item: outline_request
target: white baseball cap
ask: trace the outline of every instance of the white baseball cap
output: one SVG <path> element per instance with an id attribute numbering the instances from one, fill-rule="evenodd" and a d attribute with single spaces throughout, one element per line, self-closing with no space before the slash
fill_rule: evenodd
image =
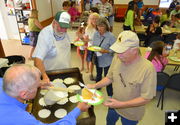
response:
<path id="1" fill-rule="evenodd" d="M 129 49 L 130 48 L 139 47 L 139 39 L 136 33 L 135 33 L 131 31 L 124 31 L 120 33 L 116 41 L 110 48 L 111 49 L 117 53 L 122 53 Z"/>

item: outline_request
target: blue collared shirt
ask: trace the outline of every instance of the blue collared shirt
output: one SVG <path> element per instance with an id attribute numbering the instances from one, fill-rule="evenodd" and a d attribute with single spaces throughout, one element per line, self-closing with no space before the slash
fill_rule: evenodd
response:
<path id="1" fill-rule="evenodd" d="M 20 102 L 16 99 L 12 97 L 7 95 L 6 93 L 1 90 L 0 91 L 0 119 L 1 117 L 0 125 L 76 125 L 76 119 L 80 114 L 81 113 L 80 109 L 76 107 L 76 108 L 69 113 L 62 119 L 50 124 L 46 124 L 39 121 L 32 115 L 26 111 L 25 110 L 27 105 Z M 2 86 L 2 83 L 0 78 L 0 86 Z"/>
<path id="2" fill-rule="evenodd" d="M 102 40 L 103 40 L 103 41 L 100 47 L 104 49 L 109 50 L 110 53 L 103 53 L 102 56 L 98 56 L 98 66 L 101 67 L 105 67 L 110 66 L 110 65 L 112 61 L 113 56 L 113 52 L 114 51 L 110 50 L 110 46 L 116 41 L 116 39 L 112 33 L 111 32 L 107 32 L 105 33 L 101 36 L 97 30 L 94 34 L 93 39 L 93 45 L 98 46 L 99 46 Z"/>

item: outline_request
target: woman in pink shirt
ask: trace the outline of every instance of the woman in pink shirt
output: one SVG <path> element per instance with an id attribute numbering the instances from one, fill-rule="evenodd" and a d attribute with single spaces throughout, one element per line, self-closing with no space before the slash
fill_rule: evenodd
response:
<path id="1" fill-rule="evenodd" d="M 167 54 L 165 50 L 165 46 L 164 42 L 160 41 L 156 41 L 158 42 L 153 42 L 151 45 L 152 51 L 150 52 L 146 52 L 145 58 L 146 58 L 153 63 L 154 66 L 157 72 L 161 72 L 163 71 L 165 67 L 168 62 L 168 58 L 167 60 L 168 52 Z"/>

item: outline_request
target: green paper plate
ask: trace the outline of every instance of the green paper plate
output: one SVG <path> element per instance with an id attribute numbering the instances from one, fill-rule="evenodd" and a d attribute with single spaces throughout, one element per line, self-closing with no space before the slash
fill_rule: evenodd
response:
<path id="1" fill-rule="evenodd" d="M 101 104 L 105 101 L 104 100 L 103 98 L 99 99 L 100 98 L 95 98 L 95 100 L 88 99 L 90 100 L 86 99 L 83 99 L 81 95 L 77 94 L 77 97 L 78 101 L 82 102 L 86 102 L 91 105 L 95 105 L 93 106 Z M 101 92 L 97 90 L 96 91 L 96 93 L 97 95 L 102 96 L 102 92 Z M 89 89 L 92 93 L 93 91 L 94 93 L 95 89 Z"/>
<path id="2" fill-rule="evenodd" d="M 101 50 L 102 48 L 98 46 L 89 46 L 87 49 L 91 51 L 93 51 L 97 52 Z"/>
<path id="3" fill-rule="evenodd" d="M 169 57 L 168 58 L 173 61 L 180 62 L 180 58 L 171 56 Z"/>
<path id="4" fill-rule="evenodd" d="M 76 46 L 84 46 L 84 42 L 82 41 L 76 41 L 72 43 Z"/>

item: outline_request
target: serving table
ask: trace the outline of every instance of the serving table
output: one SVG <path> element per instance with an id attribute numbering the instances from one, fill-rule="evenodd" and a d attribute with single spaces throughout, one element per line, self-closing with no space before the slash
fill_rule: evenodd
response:
<path id="1" fill-rule="evenodd" d="M 69 101 L 66 104 L 62 105 L 56 104 L 49 106 L 44 106 L 44 107 L 39 104 L 39 99 L 44 96 L 40 94 L 40 90 L 38 90 L 36 98 L 34 100 L 32 108 L 32 113 L 36 118 L 44 123 L 52 123 L 60 119 L 54 116 L 54 112 L 58 109 L 62 108 L 66 110 L 68 113 L 72 110 L 77 106 L 77 103 L 73 103 Z M 70 69 L 65 69 L 49 71 L 48 70 L 47 74 L 49 77 L 51 81 L 58 78 L 63 79 L 68 78 L 66 77 L 71 77 L 76 80 L 75 81 L 74 84 L 66 85 L 67 87 L 71 85 L 78 85 L 79 81 L 83 83 L 82 76 L 78 68 L 68 68 Z M 96 120 L 94 112 L 94 110 L 93 106 L 86 112 L 84 112 L 78 117 L 77 121 L 77 125 L 95 125 L 95 120 Z M 38 112 L 42 109 L 49 109 L 51 112 L 50 116 L 46 118 L 42 118 L 38 116 Z M 68 97 L 75 95 L 76 94 L 71 93 L 67 93 L 69 94 Z"/>

